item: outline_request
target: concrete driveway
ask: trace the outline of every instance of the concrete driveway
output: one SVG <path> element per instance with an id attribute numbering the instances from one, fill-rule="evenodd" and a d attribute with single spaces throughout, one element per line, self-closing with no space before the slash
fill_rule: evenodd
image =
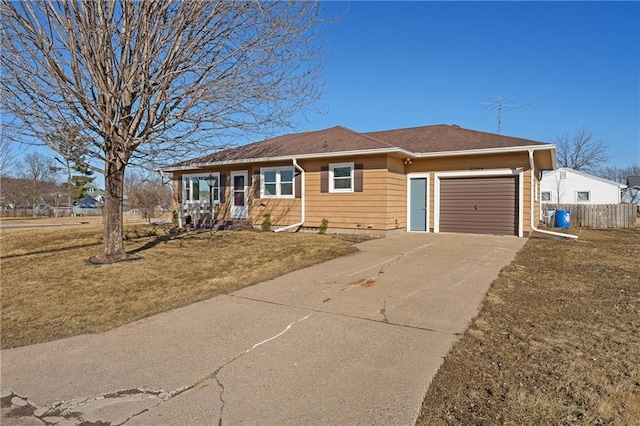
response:
<path id="1" fill-rule="evenodd" d="M 82 421 L 132 425 L 245 424 L 414 424 L 427 388 L 447 352 L 478 311 L 490 284 L 526 241 L 513 237 L 446 234 L 403 234 L 361 243 L 358 252 L 235 292 L 158 315 L 97 335 L 86 335 L 2 352 L 3 425 L 52 423 L 77 424 Z M 5 404 L 13 398 L 14 405 L 9 409 Z"/>

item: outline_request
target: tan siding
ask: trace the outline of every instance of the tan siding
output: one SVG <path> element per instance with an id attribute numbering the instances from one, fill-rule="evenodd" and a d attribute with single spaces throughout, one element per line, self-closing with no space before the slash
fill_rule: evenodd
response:
<path id="1" fill-rule="evenodd" d="M 260 225 L 263 221 L 266 214 L 270 215 L 273 226 L 284 226 L 299 222 L 301 218 L 301 203 L 300 199 L 253 199 L 250 205 L 250 220 L 256 225 Z"/>
<path id="2" fill-rule="evenodd" d="M 403 159 L 389 158 L 387 162 L 388 168 L 387 177 L 387 219 L 385 225 L 385 229 L 395 229 L 406 228 L 406 199 L 407 195 L 406 190 L 406 176 L 404 172 L 405 167 Z"/>
<path id="3" fill-rule="evenodd" d="M 531 231 L 530 221 L 531 215 L 530 216 L 531 209 L 531 204 L 532 174 L 530 170 L 524 172 L 522 176 L 523 182 L 523 232 L 527 233 Z"/>
<path id="4" fill-rule="evenodd" d="M 324 217 L 328 220 L 330 228 L 374 229 L 386 229 L 390 226 L 387 209 L 387 187 L 388 173 L 386 169 L 386 158 L 382 156 L 368 158 L 357 157 L 331 160 L 307 160 L 299 162 L 306 171 L 306 226 L 318 226 Z M 338 194 L 320 192 L 321 167 L 338 162 L 353 162 L 357 164 L 363 164 L 363 192 Z"/>
<path id="5" fill-rule="evenodd" d="M 413 159 L 411 165 L 407 165 L 407 173 L 430 172 L 482 170 L 505 168 L 518 168 L 529 169 L 528 152 L 522 153 L 511 153 L 471 156 L 449 157 L 421 159 Z"/>

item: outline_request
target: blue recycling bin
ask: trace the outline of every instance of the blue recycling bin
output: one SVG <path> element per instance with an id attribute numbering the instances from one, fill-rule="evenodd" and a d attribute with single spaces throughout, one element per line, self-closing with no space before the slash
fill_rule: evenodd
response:
<path id="1" fill-rule="evenodd" d="M 568 210 L 557 210 L 555 214 L 555 226 L 558 228 L 564 229 L 568 229 L 570 226 L 570 211 Z"/>

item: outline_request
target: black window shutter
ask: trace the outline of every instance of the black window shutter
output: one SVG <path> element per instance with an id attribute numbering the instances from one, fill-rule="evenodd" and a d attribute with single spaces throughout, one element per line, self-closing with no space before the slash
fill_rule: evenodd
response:
<path id="1" fill-rule="evenodd" d="M 260 169 L 255 169 L 253 172 L 253 192 L 255 200 L 260 198 L 260 178 L 261 174 Z"/>
<path id="2" fill-rule="evenodd" d="M 221 204 L 225 203 L 226 180 L 226 174 L 220 172 L 219 198 Z"/>
<path id="3" fill-rule="evenodd" d="M 301 193 L 302 193 L 301 189 L 302 181 L 301 176 L 301 172 L 298 170 L 295 171 L 294 184 L 294 194 L 295 198 L 301 198 Z"/>
<path id="4" fill-rule="evenodd" d="M 321 169 L 321 193 L 328 193 L 329 191 L 329 166 L 322 166 Z"/>
<path id="5" fill-rule="evenodd" d="M 355 164 L 354 167 L 354 192 L 363 192 L 363 164 Z"/>

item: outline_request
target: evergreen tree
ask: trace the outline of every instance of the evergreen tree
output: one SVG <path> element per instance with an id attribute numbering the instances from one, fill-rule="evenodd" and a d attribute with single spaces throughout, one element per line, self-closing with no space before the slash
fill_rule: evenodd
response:
<path id="1" fill-rule="evenodd" d="M 87 143 L 81 139 L 79 130 L 76 127 L 50 135 L 50 139 L 49 144 L 55 146 L 60 156 L 54 159 L 63 166 L 66 171 L 67 178 L 68 198 L 68 206 L 73 201 L 81 201 L 87 196 L 87 184 L 91 183 L 96 178 L 92 176 L 94 173 L 87 164 L 84 146 Z"/>

